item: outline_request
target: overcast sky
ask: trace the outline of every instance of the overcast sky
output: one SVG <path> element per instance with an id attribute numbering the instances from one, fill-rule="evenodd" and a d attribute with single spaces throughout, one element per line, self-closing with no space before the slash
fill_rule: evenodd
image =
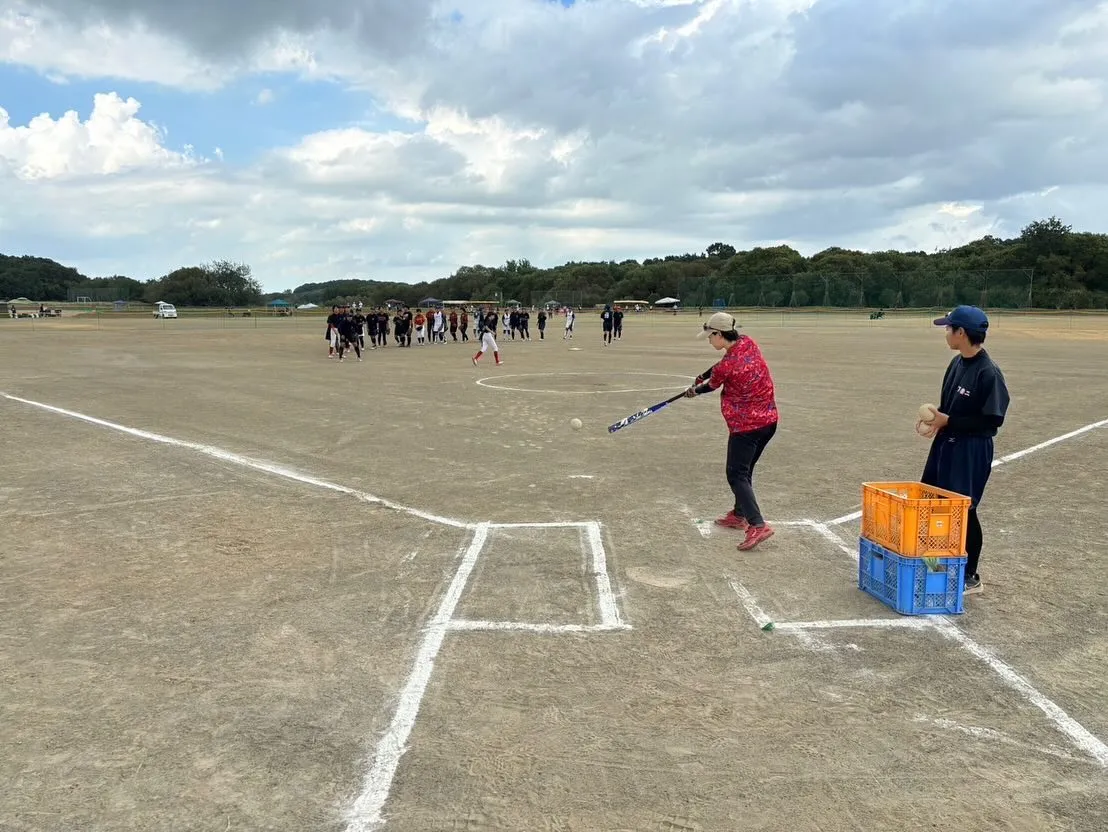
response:
<path id="1" fill-rule="evenodd" d="M 347 276 L 413 282 L 447 276 L 459 266 L 526 258 L 536 265 L 700 252 L 717 240 L 742 248 L 788 243 L 808 255 L 829 246 L 930 251 L 987 235 L 1014 236 L 1028 221 L 1056 214 L 1079 230 L 1108 231 L 1108 3 L 1076 0 L 288 0 L 0 0 L 0 252 L 49 256 L 89 274 L 155 278 L 179 266 L 218 259 L 247 261 L 267 291 Z"/>

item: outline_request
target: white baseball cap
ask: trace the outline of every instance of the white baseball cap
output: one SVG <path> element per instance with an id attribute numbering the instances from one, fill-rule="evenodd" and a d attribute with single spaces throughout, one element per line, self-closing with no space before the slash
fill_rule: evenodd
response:
<path id="1" fill-rule="evenodd" d="M 728 313 L 724 312 L 715 312 L 703 326 L 702 332 L 698 334 L 698 338 L 706 338 L 710 332 L 724 332 L 737 331 L 739 327 L 736 319 Z"/>

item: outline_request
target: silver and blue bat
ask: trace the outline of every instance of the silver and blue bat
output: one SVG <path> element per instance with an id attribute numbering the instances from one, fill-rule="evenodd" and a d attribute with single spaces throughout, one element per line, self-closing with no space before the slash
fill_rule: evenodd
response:
<path id="1" fill-rule="evenodd" d="M 686 393 L 683 391 L 668 399 L 641 410 L 631 415 L 608 427 L 609 433 L 613 433 L 622 429 L 662 409 L 671 403 L 681 398 L 685 397 Z"/>

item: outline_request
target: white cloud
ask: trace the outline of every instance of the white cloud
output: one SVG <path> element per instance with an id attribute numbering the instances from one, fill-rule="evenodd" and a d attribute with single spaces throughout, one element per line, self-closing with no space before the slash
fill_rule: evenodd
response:
<path id="1" fill-rule="evenodd" d="M 13 181 L 18 197 L 0 200 L 0 223 L 8 234 L 45 216 L 67 251 L 98 234 L 82 269 L 163 271 L 190 258 L 228 257 L 264 264 L 258 275 L 274 288 L 349 274 L 405 279 L 438 277 L 463 264 L 526 257 L 537 263 L 650 256 L 698 250 L 719 239 L 741 247 L 789 241 L 808 253 L 830 245 L 934 250 L 987 234 L 1015 234 L 1026 221 L 1060 210 L 1078 228 L 1100 228 L 1108 185 L 1106 90 L 1108 7 L 1075 0 L 974 0 L 862 4 L 845 0 L 592 0 L 565 9 L 558 3 L 460 0 L 431 14 L 429 2 L 377 1 L 379 32 L 355 0 L 327 0 L 310 8 L 290 1 L 207 6 L 183 16 L 178 0 L 50 0 L 0 14 L 0 60 L 77 79 L 113 76 L 102 88 L 125 90 L 120 79 L 148 80 L 185 90 L 213 90 L 235 78 L 278 72 L 349 85 L 373 104 L 415 124 L 411 132 L 354 125 L 325 130 L 305 122 L 300 137 L 269 148 L 248 168 L 199 160 L 139 114 L 137 101 L 117 95 L 98 97 L 90 117 L 55 113 L 16 127 L 0 119 L 0 176 Z M 296 86 L 282 84 L 280 97 L 268 85 L 254 99 L 269 112 L 296 107 Z M 224 125 L 223 147 L 254 134 L 254 111 Z M 213 45 L 200 42 L 216 26 L 224 31 Z M 112 238 L 120 240 L 114 265 L 106 253 Z M 385 32 L 412 35 L 384 43 Z"/>
<path id="2" fill-rule="evenodd" d="M 69 111 L 56 120 L 47 114 L 36 116 L 25 126 L 12 126 L 7 112 L 0 107 L 0 164 L 19 179 L 30 180 L 115 174 L 146 168 L 173 168 L 193 165 L 197 162 L 190 153 L 174 152 L 163 146 L 164 133 L 136 117 L 141 105 L 133 98 L 123 99 L 114 93 L 96 95 L 91 115 L 83 123 L 76 111 Z"/>

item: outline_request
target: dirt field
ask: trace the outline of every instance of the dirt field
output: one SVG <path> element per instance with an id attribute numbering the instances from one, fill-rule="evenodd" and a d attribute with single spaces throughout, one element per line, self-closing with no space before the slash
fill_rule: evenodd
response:
<path id="1" fill-rule="evenodd" d="M 730 506 L 722 465 L 726 434 L 715 397 L 680 402 L 612 436 L 607 425 L 680 389 L 714 360 L 694 315 L 627 319 L 623 340 L 603 348 L 596 317 L 582 315 L 569 345 L 556 318 L 547 341 L 501 342 L 506 365 L 471 367 L 472 344 L 378 349 L 362 363 L 328 361 L 321 320 L 0 320 L 0 418 L 6 450 L 0 481 L 0 831 L 95 830 L 542 830 L 604 832 L 870 832 L 889 829 L 1030 832 L 1102 832 L 1108 812 L 1108 527 L 1102 519 L 1108 468 L 1108 422 L 1004 462 L 995 469 L 982 506 L 984 590 L 961 616 L 904 619 L 856 588 L 860 482 L 918 478 L 928 445 L 911 430 L 919 403 L 935 400 L 949 352 L 923 317 L 870 322 L 861 315 L 740 315 L 765 351 L 778 384 L 782 425 L 760 464 L 756 487 L 776 536 L 753 553 L 736 552 L 737 535 L 705 524 Z M 1001 458 L 1108 419 L 1108 319 L 998 318 L 988 344 L 1012 389 L 1011 415 L 996 444 Z"/>

